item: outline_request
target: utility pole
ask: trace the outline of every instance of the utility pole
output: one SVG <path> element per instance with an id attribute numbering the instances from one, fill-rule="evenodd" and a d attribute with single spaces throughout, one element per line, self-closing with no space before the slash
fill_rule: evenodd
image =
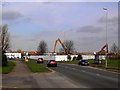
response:
<path id="1" fill-rule="evenodd" d="M 107 8 L 103 8 L 103 9 L 105 12 L 106 13 L 105 17 L 106 21 L 105 19 L 106 23 L 105 27 L 106 29 L 106 45 L 108 45 L 107 34 L 107 21 L 108 15 Z M 106 69 L 108 65 L 107 58 L 108 60 L 108 56 L 107 53 L 108 55 L 108 51 L 107 49 L 105 53 L 106 59 L 105 65 Z"/>

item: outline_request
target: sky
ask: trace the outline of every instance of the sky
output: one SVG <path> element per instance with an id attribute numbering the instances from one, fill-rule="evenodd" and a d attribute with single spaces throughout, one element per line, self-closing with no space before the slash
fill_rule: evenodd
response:
<path id="1" fill-rule="evenodd" d="M 114 43 L 118 44 L 118 2 L 66 2 L 46 2 L 48 1 L 44 2 L 33 2 L 35 1 L 30 2 L 26 1 L 20 2 L 15 2 L 16 0 L 9 2 L 5 1 L 2 5 L 2 12 L 0 12 L 2 16 L 2 24 L 7 24 L 8 26 L 8 30 L 10 34 L 11 44 L 11 49 L 14 50 L 20 49 L 26 51 L 36 51 L 38 46 L 39 42 L 43 40 L 48 43 L 48 51 L 53 51 L 55 41 L 59 36 L 62 41 L 67 40 L 73 40 L 75 49 L 75 51 L 82 52 L 95 52 L 100 50 L 102 46 L 104 46 L 106 42 L 106 12 L 107 14 L 107 36 L 109 47 Z M 58 42 L 57 49 L 58 52 L 61 47 L 61 46 Z M 103 8 L 107 8 L 107 11 L 103 10 Z"/>

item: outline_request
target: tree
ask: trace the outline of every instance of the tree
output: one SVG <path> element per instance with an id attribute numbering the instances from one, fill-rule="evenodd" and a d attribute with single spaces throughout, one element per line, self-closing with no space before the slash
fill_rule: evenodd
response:
<path id="1" fill-rule="evenodd" d="M 111 47 L 111 50 L 110 51 L 114 53 L 117 53 L 119 50 L 118 46 L 114 43 Z"/>
<path id="2" fill-rule="evenodd" d="M 7 61 L 7 56 L 4 54 L 7 52 L 3 51 L 2 52 L 2 66 L 7 66 L 8 60 Z"/>
<path id="3" fill-rule="evenodd" d="M 43 40 L 41 41 L 40 42 L 38 46 L 38 50 L 37 48 L 39 54 L 45 54 L 43 53 L 47 52 L 47 43 Z"/>
<path id="4" fill-rule="evenodd" d="M 68 54 L 73 52 L 75 48 L 74 47 L 74 42 L 71 40 L 66 40 L 63 42 L 64 44 L 67 49 Z M 60 51 L 62 52 L 63 50 L 61 47 Z"/>
<path id="5" fill-rule="evenodd" d="M 1 25 L 0 28 L 0 49 L 3 51 L 5 51 L 9 49 L 10 47 L 10 34 L 8 33 L 8 29 L 7 25 Z"/>

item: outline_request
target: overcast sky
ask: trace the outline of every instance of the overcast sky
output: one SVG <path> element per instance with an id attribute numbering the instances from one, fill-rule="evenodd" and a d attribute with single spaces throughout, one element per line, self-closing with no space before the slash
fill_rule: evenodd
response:
<path id="1" fill-rule="evenodd" d="M 7 2 L 3 4 L 2 11 L 2 23 L 4 24 L 8 24 L 8 29 L 10 33 L 11 37 L 11 49 L 14 50 L 20 49 L 23 50 L 36 51 L 39 43 L 42 39 L 43 40 L 47 42 L 49 51 L 53 51 L 54 44 L 56 39 L 60 37 L 62 41 L 67 40 L 74 40 L 75 50 L 81 52 L 90 52 L 99 51 L 101 48 L 106 42 L 105 40 L 106 36 L 106 26 L 105 28 L 106 23 L 106 19 L 105 14 L 106 16 L 106 11 L 103 10 L 104 7 L 108 9 L 107 11 L 108 15 L 107 20 L 107 27 L 108 25 L 107 32 L 108 43 L 110 47 L 113 43 L 119 44 L 118 43 L 118 3 L 116 2 L 11 2 Z M 61 47 L 58 43 L 57 50 Z"/>

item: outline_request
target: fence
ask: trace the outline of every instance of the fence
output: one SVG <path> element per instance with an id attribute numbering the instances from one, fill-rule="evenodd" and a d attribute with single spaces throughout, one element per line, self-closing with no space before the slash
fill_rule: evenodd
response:
<path id="1" fill-rule="evenodd" d="M 57 61 L 67 61 L 68 59 L 67 60 L 67 55 L 52 55 L 54 56 L 50 55 L 41 55 L 37 56 L 29 56 L 29 58 L 34 59 L 43 58 L 45 60 L 53 60 L 53 59 Z M 82 55 L 83 59 L 94 59 L 96 57 L 93 55 Z M 71 59 L 72 61 L 74 56 L 77 57 L 79 55 L 71 55 Z"/>

